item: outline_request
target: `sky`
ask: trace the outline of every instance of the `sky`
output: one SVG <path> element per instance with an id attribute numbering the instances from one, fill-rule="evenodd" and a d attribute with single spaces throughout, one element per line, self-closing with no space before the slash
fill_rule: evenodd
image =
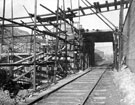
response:
<path id="1" fill-rule="evenodd" d="M 110 42 L 106 43 L 95 43 L 95 49 L 97 49 L 104 52 L 105 55 L 113 55 L 113 50 L 112 43 Z"/>
<path id="2" fill-rule="evenodd" d="M 95 29 L 106 30 L 111 29 L 103 23 L 96 15 L 88 15 L 90 16 L 85 16 L 80 18 L 80 23 L 84 29 L 88 29 L 90 30 Z M 36 0 L 13 0 L 14 4 L 13 2 L 14 8 L 13 7 L 14 14 L 13 12 L 14 17 L 17 17 L 28 16 L 28 15 L 23 6 L 24 5 L 28 11 L 30 13 L 34 13 L 34 1 Z M 56 11 L 57 7 L 57 0 L 37 0 L 37 14 L 43 14 L 50 13 L 39 5 L 41 4 L 47 7 L 53 11 Z M 111 12 L 107 12 L 102 14 L 111 21 L 114 25 L 118 27 L 119 23 L 119 11 L 115 11 Z M 65 8 L 70 7 L 74 8 L 78 8 L 78 0 L 69 0 L 65 0 Z M 11 16 L 11 0 L 6 0 L 6 9 L 5 16 L 6 18 L 10 18 Z M 5 0 L 0 0 L 0 15 L 2 18 L 3 10 L 2 12 L 3 8 L 3 1 Z M 89 2 L 93 4 L 93 2 L 99 2 L 100 4 L 105 3 L 106 0 L 88 0 Z M 63 4 L 63 0 L 59 0 L 59 5 L 61 8 Z M 79 0 L 80 2 L 80 6 L 84 7 L 85 6 L 81 1 L 82 0 Z M 74 21 L 79 21 L 79 18 L 75 18 Z M 112 2 L 115 0 L 108 0 L 108 2 Z M 124 15 L 125 17 L 126 13 L 127 10 L 124 11 Z M 104 49 L 100 47 L 101 45 L 100 43 L 99 46 L 99 48 Z M 102 46 L 107 46 L 104 44 L 103 43 Z M 109 47 L 110 46 L 112 45 L 108 43 Z M 91 12 L 90 10 L 86 12 Z M 26 21 L 30 21 L 32 20 L 28 20 Z M 24 28 L 24 30 L 28 30 L 26 29 Z M 72 6 L 71 4 L 72 1 Z"/>
<path id="3" fill-rule="evenodd" d="M 14 17 L 28 16 L 28 15 L 23 6 L 24 5 L 28 11 L 28 12 L 33 13 L 34 13 L 34 1 L 36 0 L 13 0 L 14 9 L 13 7 L 14 14 L 13 12 Z M 91 30 L 94 29 L 111 29 L 103 23 L 96 15 L 88 15 L 90 16 L 85 16 L 80 18 L 80 24 L 81 23 L 83 27 L 83 28 Z M 37 14 L 43 14 L 50 13 L 39 5 L 42 4 L 49 8 L 50 9 L 54 11 L 56 10 L 57 6 L 57 0 L 37 0 L 37 5 L 38 9 L 37 10 Z M 103 15 L 107 18 L 114 24 L 117 26 L 119 25 L 119 11 L 115 11 L 111 12 L 103 13 Z M 71 1 L 72 3 L 72 8 L 78 8 L 78 4 L 78 0 L 69 0 L 65 0 L 65 8 L 70 7 L 71 7 Z M 10 18 L 11 16 L 11 0 L 6 0 L 6 11 L 5 9 L 6 13 L 5 16 L 6 18 Z M 3 8 L 3 1 L 5 0 L 0 0 L 0 16 L 2 16 L 3 10 L 2 12 Z M 101 3 L 99 4 L 105 3 L 106 0 L 87 0 L 91 3 L 99 1 Z M 63 4 L 63 0 L 58 0 L 60 1 L 59 5 L 61 8 Z M 85 6 L 81 1 L 82 0 L 79 0 L 80 2 L 80 4 L 83 8 Z M 108 0 L 108 2 L 112 2 L 115 0 Z M 78 21 L 79 19 L 79 18 L 77 18 L 73 20 Z M 91 12 L 89 9 L 88 12 Z"/>

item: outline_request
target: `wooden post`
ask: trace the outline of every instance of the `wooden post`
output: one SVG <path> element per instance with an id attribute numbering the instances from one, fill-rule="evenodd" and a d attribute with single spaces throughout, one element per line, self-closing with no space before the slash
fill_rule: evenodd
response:
<path id="1" fill-rule="evenodd" d="M 36 24 L 37 10 L 37 0 L 35 0 L 35 11 L 34 15 L 35 13 L 34 18 L 34 67 L 33 80 L 33 89 L 36 90 Z"/>
<path id="2" fill-rule="evenodd" d="M 123 17 L 124 7 L 124 3 L 123 5 L 124 1 L 125 0 L 121 0 L 120 9 L 119 23 L 119 71 L 121 67 L 121 66 L 122 52 L 123 54 L 122 49 L 122 43 L 123 45 L 122 41 L 122 37 L 123 25 Z"/>
<path id="3" fill-rule="evenodd" d="M 65 42 L 65 61 L 66 71 L 67 69 L 67 64 L 68 66 L 67 61 L 67 42 Z M 66 14 L 65 11 L 65 0 L 63 0 L 63 7 L 64 15 L 63 13 L 64 17 L 64 19 Z M 64 31 L 66 31 L 66 22 L 64 20 Z M 65 40 L 67 40 L 67 35 L 65 35 Z"/>
<path id="4" fill-rule="evenodd" d="M 4 30 L 4 19 L 2 21 L 2 35 L 0 43 L 0 58 L 1 60 L 2 51 L 3 53 L 2 49 L 3 50 L 2 46 L 3 42 Z M 5 17 L 5 8 L 6 0 L 3 0 L 3 18 L 6 18 Z"/>
<path id="5" fill-rule="evenodd" d="M 55 51 L 55 63 L 54 72 L 54 76 L 53 80 L 54 78 L 54 83 L 58 82 L 56 80 L 56 73 L 58 66 L 58 61 L 57 63 L 58 57 L 58 53 L 57 55 L 58 50 L 58 46 L 59 42 L 58 35 L 56 35 L 56 42 Z M 57 26 L 58 24 L 58 19 L 59 5 L 59 0 L 57 0 L 57 7 L 56 20 Z M 56 29 L 56 34 L 58 33 L 58 25 Z"/>

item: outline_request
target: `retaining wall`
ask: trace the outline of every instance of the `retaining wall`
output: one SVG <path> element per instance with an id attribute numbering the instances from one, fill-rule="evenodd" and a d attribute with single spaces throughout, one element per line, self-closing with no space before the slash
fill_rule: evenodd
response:
<path id="1" fill-rule="evenodd" d="M 126 58 L 126 62 L 129 67 L 133 73 L 134 71 L 135 73 L 135 0 L 131 0 L 131 2 L 130 0 L 131 4 L 128 11 L 125 21 L 123 31 L 123 54 Z"/>

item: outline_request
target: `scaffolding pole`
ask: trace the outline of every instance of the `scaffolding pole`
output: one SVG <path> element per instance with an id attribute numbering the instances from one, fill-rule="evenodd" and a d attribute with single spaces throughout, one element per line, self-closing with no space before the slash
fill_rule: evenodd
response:
<path id="1" fill-rule="evenodd" d="M 79 35 L 78 33 L 79 37 L 79 46 L 82 46 L 82 36 L 80 32 L 80 11 L 78 11 L 79 16 L 78 19 L 79 22 L 78 23 Z M 79 57 L 80 61 L 79 59 L 80 67 L 77 68 L 81 69 L 85 69 L 83 67 L 83 61 L 82 57 L 83 57 L 81 50 L 80 52 L 80 47 L 79 50 Z M 78 0 L 78 9 L 80 6 L 80 0 Z"/>
<path id="2" fill-rule="evenodd" d="M 59 43 L 58 34 L 56 36 L 56 41 L 55 54 L 55 61 L 54 74 L 54 83 L 58 82 L 56 80 L 56 73 L 58 66 L 58 47 Z M 59 23 L 58 18 L 59 4 L 59 0 L 57 0 L 57 7 L 56 20 L 56 25 L 57 23 L 58 24 L 58 21 Z M 58 25 L 57 25 L 57 26 L 56 29 L 56 33 L 58 33 Z"/>
<path id="3" fill-rule="evenodd" d="M 34 15 L 35 13 L 34 18 L 34 67 L 33 80 L 33 89 L 36 90 L 36 25 L 37 11 L 37 0 L 35 0 L 35 7 L 34 5 L 35 8 Z"/>
<path id="4" fill-rule="evenodd" d="M 119 23 L 119 63 L 118 61 L 119 65 L 119 71 L 121 67 L 122 53 L 123 53 L 122 50 L 123 50 L 122 47 L 122 37 L 123 25 L 123 21 L 124 7 L 124 3 L 123 5 L 124 0 L 121 0 L 120 9 Z"/>
<path id="5" fill-rule="evenodd" d="M 4 30 L 4 20 L 2 20 L 2 33 L 0 45 L 0 58 L 1 60 L 1 55 L 3 51 L 2 45 L 3 43 Z M 3 0 L 3 18 L 5 18 L 5 8 L 6 0 Z"/>
<path id="6" fill-rule="evenodd" d="M 12 38 L 11 43 L 11 49 L 9 45 L 9 47 L 11 50 L 11 54 L 10 57 L 11 55 L 10 59 L 11 57 L 10 62 L 11 63 L 15 62 L 14 61 L 14 56 L 13 58 L 14 54 L 14 28 L 12 25 L 11 30 L 11 34 Z M 11 19 L 13 22 L 13 0 L 11 0 Z M 13 77 L 13 68 L 15 67 L 11 66 L 10 71 L 11 69 L 10 74 L 11 72 L 11 77 Z M 13 23 L 11 24 L 13 25 Z"/>
<path id="7" fill-rule="evenodd" d="M 67 43 L 65 43 L 65 64 L 67 70 Z M 65 18 L 66 15 L 65 10 L 65 0 L 63 0 L 63 13 L 64 11 L 63 17 Z M 64 20 L 64 31 L 66 31 L 66 22 Z M 65 37 L 65 40 L 67 40 L 67 34 Z"/>
<path id="8" fill-rule="evenodd" d="M 100 19 L 113 31 L 115 31 L 103 18 L 99 15 L 91 8 L 90 9 L 98 18 L 99 16 L 99 20 Z M 88 7 L 89 7 L 86 3 L 82 0 L 83 3 Z"/>

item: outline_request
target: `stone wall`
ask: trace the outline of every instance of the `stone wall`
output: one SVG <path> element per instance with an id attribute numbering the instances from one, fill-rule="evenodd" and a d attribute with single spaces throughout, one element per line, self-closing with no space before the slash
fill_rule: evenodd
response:
<path id="1" fill-rule="evenodd" d="M 123 54 L 126 58 L 126 62 L 129 67 L 133 73 L 134 71 L 135 73 L 135 0 L 131 0 L 131 4 L 128 11 L 125 21 L 123 31 Z"/>

